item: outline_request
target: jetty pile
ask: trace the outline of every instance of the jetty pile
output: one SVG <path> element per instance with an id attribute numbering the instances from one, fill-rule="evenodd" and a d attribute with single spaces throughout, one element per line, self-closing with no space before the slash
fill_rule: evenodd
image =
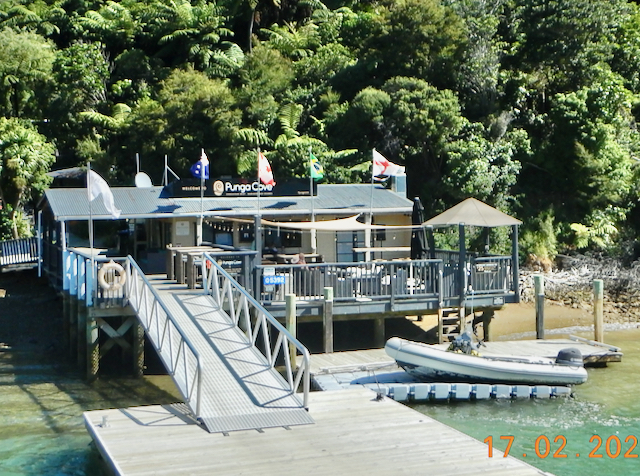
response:
<path id="1" fill-rule="evenodd" d="M 627 266 L 619 259 L 581 255 L 570 256 L 560 255 L 556 261 L 556 266 L 551 270 L 544 271 L 539 269 L 523 268 L 520 273 L 520 293 L 523 302 L 533 302 L 535 298 L 534 275 L 543 274 L 545 283 L 545 301 L 550 304 L 562 305 L 591 311 L 593 307 L 593 281 L 600 278 L 604 283 L 604 316 L 605 322 L 617 323 L 640 322 L 640 261 L 635 261 Z"/>

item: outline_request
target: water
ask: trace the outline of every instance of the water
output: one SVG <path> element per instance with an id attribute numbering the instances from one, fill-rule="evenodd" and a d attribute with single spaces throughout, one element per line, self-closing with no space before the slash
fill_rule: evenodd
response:
<path id="1" fill-rule="evenodd" d="M 586 384 L 575 387 L 575 397 L 549 400 L 497 400 L 448 404 L 415 404 L 415 409 L 482 441 L 492 436 L 494 448 L 505 451 L 510 439 L 500 437 L 514 436 L 509 454 L 536 467 L 559 476 L 620 475 L 628 476 L 640 474 L 640 370 L 640 328 L 605 332 L 605 342 L 622 348 L 624 355 L 622 362 L 608 364 L 607 368 L 588 368 L 589 378 Z M 494 452 L 492 458 L 502 458 L 502 453 Z M 584 333 L 583 337 L 592 338 L 592 334 Z"/>
<path id="2" fill-rule="evenodd" d="M 169 403 L 179 400 L 169 378 L 165 376 L 150 376 L 143 379 L 131 379 L 121 378 L 99 381 L 89 384 L 73 369 L 57 361 L 56 356 L 50 355 L 40 356 L 32 351 L 0 351 L 0 401 L 2 405 L 0 416 L 0 475 L 5 476 L 102 476 L 108 474 L 84 426 L 82 415 L 84 411 L 105 408 L 119 408 L 137 405 Z"/>
<path id="3" fill-rule="evenodd" d="M 25 285 L 18 289 L 16 275 L 4 280 L 0 272 L 0 288 L 7 287 L 7 297 L 0 302 L 0 467 L 1 476 L 103 476 L 107 474 L 85 428 L 82 413 L 89 410 L 170 403 L 180 400 L 169 376 L 147 376 L 142 379 L 110 378 L 88 384 L 77 371 L 65 363 L 56 348 L 62 320 L 54 312 L 59 306 L 54 296 L 47 295 L 47 284 L 35 282 L 29 274 L 23 278 Z M 575 399 L 462 402 L 455 404 L 417 405 L 416 409 L 482 441 L 491 436 L 497 449 L 504 450 L 508 442 L 499 436 L 514 436 L 510 454 L 546 471 L 562 476 L 619 475 L 630 476 L 640 474 L 640 458 L 625 458 L 624 453 L 631 448 L 631 442 L 624 442 L 629 435 L 640 437 L 640 328 L 605 332 L 605 342 L 621 347 L 624 353 L 623 361 L 601 369 L 589 369 L 589 382 L 575 388 Z M 532 309 L 510 306 L 503 320 L 510 333 L 535 328 Z M 550 308 L 548 318 L 551 323 L 558 316 L 560 327 L 573 326 L 570 332 L 580 334 L 592 318 L 587 315 L 577 315 L 570 310 Z M 589 441 L 594 435 L 601 436 L 603 445 L 595 452 L 603 458 L 588 457 L 597 444 Z M 609 453 L 616 454 L 616 436 L 622 444 L 621 454 L 613 458 L 606 454 L 605 443 L 609 440 Z M 567 454 L 566 458 L 553 457 L 563 441 L 553 441 L 560 435 L 566 439 L 566 445 L 558 455 Z M 12 350 L 4 348 L 2 342 L 22 344 Z M 549 441 L 551 449 L 546 457 L 545 436 Z M 531 338 L 530 334 L 520 334 L 512 338 Z M 630 454 L 640 455 L 640 444 Z M 497 330 L 502 325 L 499 317 L 495 324 Z M 557 337 L 556 331 L 549 331 L 549 337 Z M 582 336 L 590 338 L 592 334 L 582 332 Z M 497 451 L 493 457 L 502 457 Z"/>

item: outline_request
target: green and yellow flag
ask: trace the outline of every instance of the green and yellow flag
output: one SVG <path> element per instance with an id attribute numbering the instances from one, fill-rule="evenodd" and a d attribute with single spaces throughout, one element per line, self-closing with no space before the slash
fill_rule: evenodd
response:
<path id="1" fill-rule="evenodd" d="M 324 170 L 322 165 L 316 157 L 310 152 L 310 174 L 312 179 L 319 180 L 324 177 Z"/>

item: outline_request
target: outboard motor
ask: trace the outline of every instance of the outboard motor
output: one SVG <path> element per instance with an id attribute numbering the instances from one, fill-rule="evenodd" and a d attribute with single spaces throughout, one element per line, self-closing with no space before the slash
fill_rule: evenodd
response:
<path id="1" fill-rule="evenodd" d="M 583 358 L 579 349 L 573 348 L 566 348 L 559 351 L 556 359 L 556 363 L 560 365 L 575 366 L 584 366 Z"/>
<path id="2" fill-rule="evenodd" d="M 474 343 L 470 332 L 466 330 L 455 338 L 451 343 L 447 350 L 450 351 L 456 351 L 467 354 L 476 354 L 479 347 L 479 344 Z"/>

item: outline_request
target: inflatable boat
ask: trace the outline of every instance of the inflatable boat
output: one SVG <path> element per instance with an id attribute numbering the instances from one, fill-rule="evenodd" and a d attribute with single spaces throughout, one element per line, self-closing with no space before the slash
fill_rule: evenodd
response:
<path id="1" fill-rule="evenodd" d="M 391 357 L 408 373 L 414 377 L 423 381 L 436 381 L 519 384 L 530 385 L 577 385 L 587 381 L 587 372 L 584 367 L 582 355 L 578 349 L 570 348 L 561 350 L 556 359 L 507 356 L 484 356 L 475 351 L 470 353 L 442 350 L 434 346 L 393 337 L 386 342 L 385 351 Z"/>

